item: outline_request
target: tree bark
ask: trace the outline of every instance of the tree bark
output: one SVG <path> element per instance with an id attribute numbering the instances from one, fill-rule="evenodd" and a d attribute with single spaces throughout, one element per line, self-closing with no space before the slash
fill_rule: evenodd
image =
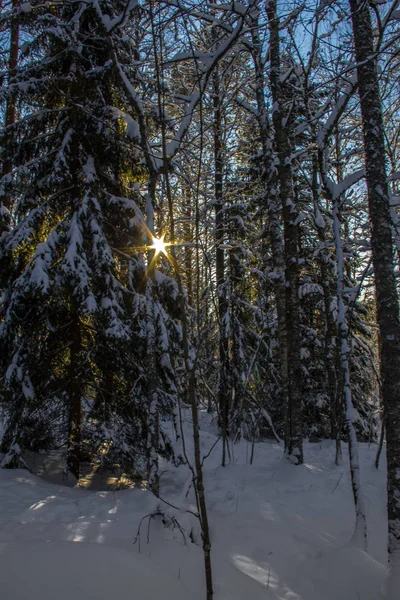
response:
<path id="1" fill-rule="evenodd" d="M 79 481 L 80 474 L 81 452 L 81 432 L 82 410 L 81 401 L 82 397 L 81 386 L 81 371 L 80 366 L 82 345 L 81 330 L 79 317 L 75 311 L 72 315 L 71 330 L 71 335 L 70 358 L 68 373 L 69 389 L 69 429 L 68 436 L 67 467 Z"/>
<path id="2" fill-rule="evenodd" d="M 386 600 L 393 600 L 398 597 L 400 586 L 400 479 L 399 475 L 400 455 L 400 334 L 399 307 L 394 274 L 393 243 L 388 186 L 387 182 L 385 158 L 384 131 L 377 70 L 377 59 L 374 53 L 372 23 L 368 4 L 362 0 L 350 0 L 355 50 L 357 64 L 358 86 L 361 106 L 371 234 L 371 243 L 376 289 L 377 319 L 380 330 L 380 340 L 382 388 L 387 445 L 387 453 L 388 531 L 389 569 L 386 590 Z"/>
<path id="3" fill-rule="evenodd" d="M 286 312 L 287 351 L 288 373 L 288 398 L 287 417 L 286 448 L 288 454 L 296 464 L 303 464 L 302 405 L 302 370 L 300 354 L 301 340 L 300 327 L 299 278 L 298 227 L 296 223 L 297 211 L 296 211 L 291 160 L 292 151 L 287 122 L 282 105 L 282 89 L 280 77 L 280 66 L 281 62 L 279 32 L 279 20 L 277 14 L 276 0 L 271 0 L 267 5 L 268 20 L 270 35 L 270 79 L 273 104 L 273 121 L 275 133 L 275 145 L 278 157 L 278 179 L 284 226 L 285 266 Z"/>
<path id="4" fill-rule="evenodd" d="M 184 353 L 185 369 L 188 387 L 188 398 L 191 410 L 194 452 L 194 470 L 192 469 L 193 482 L 199 514 L 200 521 L 206 585 L 206 600 L 213 600 L 213 584 L 211 554 L 211 542 L 203 475 L 203 465 L 201 454 L 200 434 L 196 388 L 197 390 L 196 380 L 195 365 L 190 355 L 189 338 L 189 331 L 184 292 L 179 267 L 172 250 L 171 257 L 171 261 L 174 267 L 178 286 L 181 317 L 183 349 Z"/>
<path id="5" fill-rule="evenodd" d="M 157 373 L 156 341 L 155 320 L 154 279 L 155 268 L 154 251 L 150 251 L 148 258 L 148 276 L 144 281 L 146 301 L 147 333 L 147 388 L 149 401 L 149 405 L 147 426 L 148 482 L 149 488 L 157 495 L 159 491 L 159 461 L 158 457 L 159 443 L 159 421 L 157 395 L 157 384 L 158 380 Z M 148 230 L 153 237 L 155 234 L 154 209 L 156 202 L 156 192 L 158 180 L 158 175 L 154 172 L 149 173 L 147 197 L 146 200 L 146 223 Z M 151 244 L 151 236 L 148 235 L 147 243 Z"/>
<path id="6" fill-rule="evenodd" d="M 282 401 L 285 411 L 285 419 L 287 423 L 288 391 L 288 355 L 286 321 L 285 265 L 284 260 L 284 243 L 280 225 L 276 178 L 271 135 L 272 130 L 267 111 L 265 100 L 265 94 L 264 61 L 262 55 L 262 43 L 259 37 L 258 24 L 258 16 L 252 18 L 252 38 L 253 46 L 252 51 L 255 73 L 255 89 L 257 105 L 257 118 L 259 126 L 263 160 L 262 175 L 263 192 L 268 222 L 268 232 L 271 245 L 273 268 L 276 276 L 275 283 L 275 294 L 278 328 L 278 332 Z"/>
<path id="7" fill-rule="evenodd" d="M 218 315 L 220 372 L 218 392 L 218 400 L 223 443 L 222 465 L 225 466 L 226 462 L 228 437 L 230 404 L 228 375 L 229 371 L 229 342 L 226 330 L 226 315 L 228 307 L 224 286 L 225 282 L 225 252 L 223 248 L 223 244 L 225 231 L 224 216 L 223 177 L 224 162 L 223 155 L 221 85 L 220 76 L 218 66 L 213 75 L 212 85 L 214 116 L 213 126 L 214 130 L 214 167 L 215 171 L 214 180 L 215 208 L 215 235 L 216 257 L 216 280 Z"/>
<path id="8" fill-rule="evenodd" d="M 337 325 L 334 315 L 336 297 L 333 291 L 333 275 L 329 263 L 330 252 L 324 249 L 320 253 L 321 284 L 323 289 L 325 320 L 325 336 L 324 340 L 325 348 L 325 355 L 324 359 L 326 370 L 328 388 L 330 423 L 330 438 L 336 440 L 340 432 L 339 431 L 338 390 L 339 392 L 338 377 L 339 372 L 338 365 L 338 359 L 337 346 L 336 342 L 338 338 Z M 320 192 L 318 178 L 318 157 L 314 152 L 312 160 L 313 167 L 312 190 L 314 209 L 316 215 L 320 213 Z M 321 246 L 325 246 L 326 242 L 326 238 L 325 225 L 316 222 L 317 235 Z M 314 143 L 317 144 L 316 138 Z"/>
<path id="9" fill-rule="evenodd" d="M 360 465 L 357 438 L 353 420 L 354 411 L 351 386 L 350 375 L 348 336 L 348 327 L 346 322 L 345 309 L 343 297 L 344 285 L 344 272 L 345 266 L 344 261 L 343 246 L 340 234 L 339 209 L 339 199 L 335 198 L 333 202 L 333 226 L 337 266 L 337 290 L 338 312 L 338 332 L 339 336 L 341 369 L 343 376 L 343 395 L 347 429 L 351 480 L 356 516 L 355 526 L 352 540 L 366 552 L 367 548 L 367 528 L 365 503 L 361 488 Z"/>
<path id="10" fill-rule="evenodd" d="M 197 395 L 196 368 L 196 358 L 191 355 L 189 335 L 189 322 L 186 307 L 185 295 L 179 266 L 175 254 L 175 250 L 172 246 L 169 255 L 169 259 L 174 269 L 178 286 L 182 333 L 183 352 L 187 385 L 188 402 L 191 408 L 194 458 L 194 469 L 187 456 L 183 432 L 182 437 L 183 450 L 185 459 L 191 471 L 193 484 L 200 521 L 204 564 L 206 587 L 206 600 L 213 600 L 213 583 L 211 553 L 211 542 L 203 474 L 203 461 L 201 457 L 201 447 Z M 172 244 L 175 239 L 175 226 L 172 193 L 168 173 L 165 179 L 169 210 L 170 232 Z M 165 158 L 165 137 L 163 137 L 163 153 Z"/>
<path id="11" fill-rule="evenodd" d="M 186 285 L 188 301 L 190 306 L 193 306 L 193 268 L 192 247 L 185 247 L 184 254 L 184 258 L 186 281 Z M 184 240 L 189 243 L 192 239 L 192 202 L 191 191 L 189 185 L 184 187 L 185 202 L 184 206 L 186 222 L 184 228 Z"/>

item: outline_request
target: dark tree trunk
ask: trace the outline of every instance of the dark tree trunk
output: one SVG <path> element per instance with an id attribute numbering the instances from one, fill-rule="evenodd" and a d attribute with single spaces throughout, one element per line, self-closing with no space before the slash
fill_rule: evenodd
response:
<path id="1" fill-rule="evenodd" d="M 196 392 L 197 386 L 196 382 L 195 365 L 190 358 L 189 337 L 188 319 L 187 318 L 184 293 L 178 264 L 173 253 L 171 254 L 173 267 L 174 265 L 179 292 L 181 315 L 183 347 L 187 381 L 188 387 L 188 398 L 191 409 L 194 452 L 194 469 L 191 468 L 200 521 L 206 584 L 206 600 L 213 600 L 213 585 L 211 555 L 211 542 L 203 475 L 203 466 L 201 454 L 200 433 L 198 413 L 197 393 Z"/>
<path id="2" fill-rule="evenodd" d="M 267 6 L 267 10 L 270 35 L 270 77 L 272 97 L 274 105 L 273 112 L 273 121 L 275 133 L 275 145 L 278 157 L 278 178 L 284 225 L 285 267 L 286 306 L 287 355 L 288 373 L 288 395 L 286 445 L 287 452 L 297 464 L 302 464 L 303 460 L 302 425 L 302 370 L 300 354 L 301 340 L 300 327 L 299 278 L 298 227 L 296 223 L 297 211 L 296 211 L 291 160 L 292 151 L 287 122 L 282 105 L 282 88 L 280 78 L 280 61 L 279 23 L 276 7 L 276 0 L 271 0 Z"/>
<path id="3" fill-rule="evenodd" d="M 265 92 L 264 63 L 262 55 L 262 43 L 259 36 L 258 23 L 258 17 L 253 17 L 252 38 L 253 46 L 252 53 L 255 72 L 256 88 L 257 112 L 263 156 L 262 178 L 264 199 L 266 209 L 268 226 L 268 233 L 271 245 L 273 268 L 276 274 L 275 285 L 275 295 L 277 311 L 278 331 L 279 351 L 281 374 L 282 402 L 286 413 L 288 405 L 288 365 L 287 346 L 286 313 L 285 271 L 284 254 L 284 243 L 280 225 L 276 175 L 275 176 L 274 156 L 271 138 L 271 127 L 267 112 L 265 100 Z"/>
<path id="4" fill-rule="evenodd" d="M 185 247 L 184 262 L 185 266 L 186 284 L 187 293 L 189 305 L 193 306 L 193 269 L 192 248 L 188 247 Z M 191 200 L 192 202 L 190 187 L 186 186 L 184 191 L 185 195 L 185 215 L 186 221 L 184 231 L 184 240 L 189 243 L 192 239 L 192 209 Z"/>
<path id="5" fill-rule="evenodd" d="M 400 585 L 400 482 L 399 474 L 400 456 L 400 334 L 399 307 L 394 274 L 393 243 L 385 159 L 384 130 L 377 72 L 377 61 L 374 53 L 372 24 L 368 4 L 362 0 L 350 0 L 357 66 L 358 82 L 362 116 L 371 234 L 372 257 L 375 277 L 377 312 L 377 319 L 380 329 L 380 340 L 382 387 L 387 444 L 388 496 L 388 528 L 389 572 L 386 595 L 387 600 L 397 598 Z"/>
<path id="6" fill-rule="evenodd" d="M 71 332 L 70 359 L 68 372 L 69 388 L 69 424 L 68 441 L 67 462 L 68 468 L 79 481 L 80 474 L 81 452 L 81 438 L 82 410 L 81 401 L 82 397 L 81 382 L 81 356 L 82 344 L 81 331 L 79 317 L 77 313 L 72 313 Z"/>
<path id="7" fill-rule="evenodd" d="M 169 259 L 174 268 L 178 287 L 182 329 L 182 337 L 188 400 L 191 408 L 194 458 L 194 468 L 191 464 L 186 453 L 185 445 L 183 445 L 184 456 L 192 474 L 192 481 L 195 493 L 200 522 L 206 585 L 206 600 L 213 600 L 213 583 L 211 553 L 211 542 L 203 474 L 203 461 L 201 455 L 200 430 L 199 423 L 197 393 L 198 386 L 196 380 L 196 361 L 191 358 L 190 354 L 189 325 L 185 301 L 185 297 L 180 269 L 172 246 Z M 170 232 L 172 241 L 175 241 L 175 229 L 172 194 L 169 179 L 167 175 L 166 182 L 170 221 Z M 182 428 L 182 419 L 180 415 L 181 426 Z M 165 138 L 164 140 L 164 153 L 165 151 Z"/>
<path id="8" fill-rule="evenodd" d="M 223 451 L 222 464 L 226 465 L 226 458 L 229 412 L 229 392 L 228 375 L 229 369 L 228 338 L 225 325 L 227 306 L 226 292 L 224 288 L 225 280 L 225 252 L 223 246 L 225 227 L 224 223 L 223 176 L 224 163 L 223 156 L 222 122 L 221 89 L 220 75 L 217 67 L 214 73 L 213 78 L 214 138 L 214 160 L 215 178 L 214 182 L 215 204 L 215 234 L 216 256 L 216 279 L 218 314 L 219 332 L 219 346 L 220 372 L 218 394 L 218 399 L 223 442 Z"/>
<path id="9" fill-rule="evenodd" d="M 325 318 L 325 354 L 324 358 L 328 388 L 330 424 L 330 435 L 331 439 L 337 439 L 339 428 L 339 411 L 338 409 L 340 404 L 338 396 L 338 373 L 340 368 L 338 364 L 337 340 L 338 336 L 337 325 L 334 314 L 335 306 L 335 293 L 332 288 L 333 278 L 332 270 L 329 264 L 330 258 L 330 251 L 322 250 L 320 253 L 320 259 L 321 281 L 323 291 Z M 320 210 L 320 194 L 318 176 L 318 157 L 314 152 L 312 161 L 313 165 L 312 194 L 315 213 Z M 325 246 L 326 240 L 325 226 L 317 222 L 316 226 L 318 238 L 321 246 Z M 314 139 L 315 146 L 318 140 Z"/>

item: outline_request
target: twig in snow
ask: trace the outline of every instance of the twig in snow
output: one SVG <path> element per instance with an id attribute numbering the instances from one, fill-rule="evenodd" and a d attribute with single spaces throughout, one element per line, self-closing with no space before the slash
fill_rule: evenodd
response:
<path id="1" fill-rule="evenodd" d="M 177 528 L 180 532 L 186 546 L 186 537 L 183 529 L 175 517 L 167 515 L 159 509 L 154 512 L 143 516 L 139 523 L 137 534 L 133 542 L 133 546 L 138 542 L 138 549 L 140 554 L 141 548 L 140 542 L 141 536 L 141 527 L 144 521 L 148 519 L 147 537 L 146 539 L 147 545 L 150 540 L 150 528 L 151 520 L 157 517 L 161 517 L 162 522 L 164 527 L 168 528 L 172 525 L 173 529 Z"/>
<path id="2" fill-rule="evenodd" d="M 336 484 L 331 493 L 333 494 L 337 488 L 343 476 L 343 474 L 341 474 Z"/>

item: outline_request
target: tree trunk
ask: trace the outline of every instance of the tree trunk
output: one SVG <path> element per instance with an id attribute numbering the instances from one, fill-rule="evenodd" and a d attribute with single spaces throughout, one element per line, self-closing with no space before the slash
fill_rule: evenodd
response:
<path id="1" fill-rule="evenodd" d="M 181 317 L 183 349 L 184 353 L 185 369 L 188 387 L 188 398 L 191 410 L 194 452 L 194 469 L 192 468 L 192 474 L 201 527 L 201 532 L 203 553 L 206 585 L 206 600 L 213 600 L 213 585 L 211 555 L 211 543 L 203 475 L 203 464 L 201 456 L 201 450 L 199 420 L 198 416 L 196 375 L 195 370 L 196 366 L 190 355 L 188 318 L 186 313 L 185 298 L 179 267 L 172 249 L 171 260 L 175 270 L 179 293 L 179 297 Z"/>
<path id="2" fill-rule="evenodd" d="M 282 396 L 282 402 L 285 409 L 285 422 L 289 421 L 286 414 L 288 405 L 288 357 L 286 319 L 285 267 L 284 260 L 284 244 L 280 224 L 273 150 L 271 140 L 271 127 L 268 117 L 265 100 L 265 92 L 264 63 L 262 55 L 262 43 L 259 37 L 258 24 L 258 16 L 252 18 L 252 40 L 253 44 L 252 53 L 255 71 L 257 111 L 257 118 L 259 126 L 263 157 L 263 168 L 262 177 L 264 201 L 267 212 L 268 230 L 272 253 L 273 269 L 276 276 L 275 281 L 275 293 L 278 327 L 278 333 Z M 285 444 L 288 439 L 285 435 Z"/>
<path id="3" fill-rule="evenodd" d="M 350 0 L 357 67 L 358 81 L 362 118 L 371 233 L 372 258 L 374 268 L 378 324 L 380 328 L 382 389 L 387 443 L 388 499 L 388 534 L 389 568 L 386 593 L 386 600 L 397 600 L 400 587 L 400 480 L 399 476 L 400 454 L 400 334 L 399 307 L 394 274 L 393 245 L 388 184 L 386 174 L 384 132 L 377 71 L 377 60 L 374 54 L 372 26 L 368 3 L 361 0 Z"/>
<path id="4" fill-rule="evenodd" d="M 337 332 L 337 324 L 335 320 L 334 313 L 336 307 L 335 294 L 333 291 L 333 274 L 329 264 L 330 252 L 324 249 L 319 254 L 320 260 L 321 282 L 323 291 L 325 318 L 325 335 L 324 339 L 325 351 L 324 361 L 326 370 L 328 389 L 329 405 L 330 427 L 330 438 L 336 440 L 339 432 L 338 395 L 338 359 L 337 346 L 336 342 L 338 337 Z M 318 180 L 318 157 L 314 152 L 312 160 L 313 167 L 312 190 L 314 209 L 315 215 L 320 217 L 320 188 Z M 325 223 L 316 219 L 316 226 L 319 243 L 324 247 L 326 243 Z M 313 143 L 317 144 L 316 138 Z"/>
<path id="5" fill-rule="evenodd" d="M 219 72 L 217 67 L 213 75 L 214 141 L 214 165 L 215 173 L 214 177 L 215 209 L 215 235 L 216 257 L 216 282 L 218 311 L 219 341 L 220 374 L 218 392 L 218 400 L 223 443 L 222 465 L 225 466 L 227 450 L 230 406 L 228 377 L 229 369 L 229 353 L 228 338 L 226 330 L 226 319 L 227 307 L 226 293 L 224 288 L 225 280 L 225 252 L 222 246 L 223 245 L 225 229 L 224 222 L 223 177 L 224 162 L 223 157 L 222 122 L 221 93 L 221 85 Z"/>
<path id="6" fill-rule="evenodd" d="M 287 453 L 296 464 L 303 464 L 302 421 L 302 370 L 300 354 L 301 341 L 300 326 L 300 309 L 298 289 L 299 284 L 298 227 L 296 223 L 297 213 L 295 203 L 291 159 L 292 151 L 288 128 L 282 106 L 282 89 L 280 77 L 280 62 L 279 21 L 276 8 L 276 0 L 271 0 L 267 6 L 268 21 L 270 33 L 270 78 L 273 103 L 273 121 L 275 133 L 275 145 L 278 157 L 278 163 L 277 167 L 284 226 L 285 264 L 286 312 L 287 356 L 289 382 L 288 397 L 286 443 Z"/>
<path id="7" fill-rule="evenodd" d="M 200 521 L 204 564 L 206 587 L 206 600 L 213 600 L 213 584 L 211 554 L 211 542 L 203 474 L 203 461 L 201 455 L 201 447 L 197 395 L 196 368 L 196 359 L 190 354 L 189 325 L 181 274 L 175 254 L 175 248 L 171 247 L 169 259 L 174 269 L 178 286 L 182 333 L 183 352 L 187 385 L 188 402 L 191 408 L 194 460 L 194 469 L 191 464 L 186 453 L 184 436 L 182 431 L 182 440 L 184 456 L 191 471 L 193 484 Z M 175 242 L 175 228 L 172 193 L 168 173 L 165 177 L 169 211 L 170 230 L 171 242 Z M 163 153 L 165 158 L 165 139 L 163 135 Z"/>
<path id="8" fill-rule="evenodd" d="M 343 376 L 343 391 L 348 439 L 350 467 L 351 480 L 356 514 L 356 522 L 352 540 L 365 551 L 367 550 L 367 529 L 365 504 L 361 489 L 360 466 L 357 437 L 353 421 L 354 409 L 352 399 L 352 395 L 350 378 L 349 349 L 347 340 L 348 334 L 343 297 L 344 283 L 344 260 L 342 242 L 340 234 L 339 211 L 339 199 L 334 199 L 333 214 L 333 226 L 337 266 L 337 290 L 338 312 L 338 328 L 340 347 L 340 353 L 341 369 Z"/>
<path id="9" fill-rule="evenodd" d="M 188 301 L 190 306 L 193 306 L 193 270 L 192 247 L 185 247 L 184 252 L 184 260 L 186 280 L 186 285 Z M 192 200 L 190 187 L 188 185 L 184 187 L 185 203 L 184 207 L 185 213 L 184 240 L 189 243 L 192 239 Z"/>
<path id="10" fill-rule="evenodd" d="M 69 390 L 69 428 L 67 458 L 67 467 L 79 481 L 80 474 L 81 452 L 81 438 L 82 410 L 81 401 L 82 397 L 81 384 L 81 353 L 82 347 L 81 328 L 78 314 L 75 311 L 72 315 L 71 333 L 70 359 L 68 372 Z"/>
<path id="11" fill-rule="evenodd" d="M 158 381 L 157 372 L 156 340 L 155 317 L 154 283 L 155 263 L 154 258 L 155 254 L 152 250 L 148 257 L 148 275 L 144 283 L 145 287 L 147 327 L 147 387 L 149 402 L 147 429 L 148 484 L 150 489 L 157 495 L 159 491 L 159 462 L 158 458 L 159 442 L 159 421 L 157 395 L 157 385 Z M 148 188 L 146 202 L 146 223 L 148 230 L 153 237 L 155 233 L 154 214 L 154 207 L 156 203 L 156 193 L 158 178 L 157 173 L 151 172 L 148 181 Z M 147 240 L 148 245 L 152 242 L 150 234 Z"/>

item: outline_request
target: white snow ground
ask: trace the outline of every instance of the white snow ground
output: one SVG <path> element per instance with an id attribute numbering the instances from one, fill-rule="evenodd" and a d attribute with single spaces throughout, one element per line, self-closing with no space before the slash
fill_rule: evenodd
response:
<path id="1" fill-rule="evenodd" d="M 379 471 L 373 467 L 376 445 L 360 444 L 363 487 L 368 506 L 369 555 L 350 545 L 354 515 L 346 451 L 343 446 L 343 466 L 334 466 L 334 443 L 305 444 L 305 465 L 297 467 L 283 457 L 281 447 L 274 443 L 256 443 L 254 465 L 247 464 L 251 446 L 244 441 L 234 446 L 231 466 L 220 467 L 221 448 L 218 443 L 205 463 L 207 497 L 211 531 L 215 600 L 377 600 L 384 579 L 386 560 L 385 471 L 384 456 Z M 10 471 L 0 469 L 0 596 L 2 600 L 107 600 L 113 598 L 140 600 L 156 600 L 163 598 L 178 600 L 196 600 L 205 598 L 202 555 L 198 522 L 186 509 L 196 511 L 187 467 L 174 468 L 164 463 L 160 492 L 163 498 L 181 509 L 176 511 L 142 489 L 101 492 L 70 488 L 46 482 L 24 470 Z M 140 543 L 133 544 L 141 519 L 159 507 L 175 517 L 184 530 L 186 545 L 179 529 L 165 528 L 159 518 L 142 521 Z M 202 415 L 202 447 L 205 454 L 216 440 L 207 415 Z M 185 429 L 189 447 L 189 429 L 186 423 Z"/>

